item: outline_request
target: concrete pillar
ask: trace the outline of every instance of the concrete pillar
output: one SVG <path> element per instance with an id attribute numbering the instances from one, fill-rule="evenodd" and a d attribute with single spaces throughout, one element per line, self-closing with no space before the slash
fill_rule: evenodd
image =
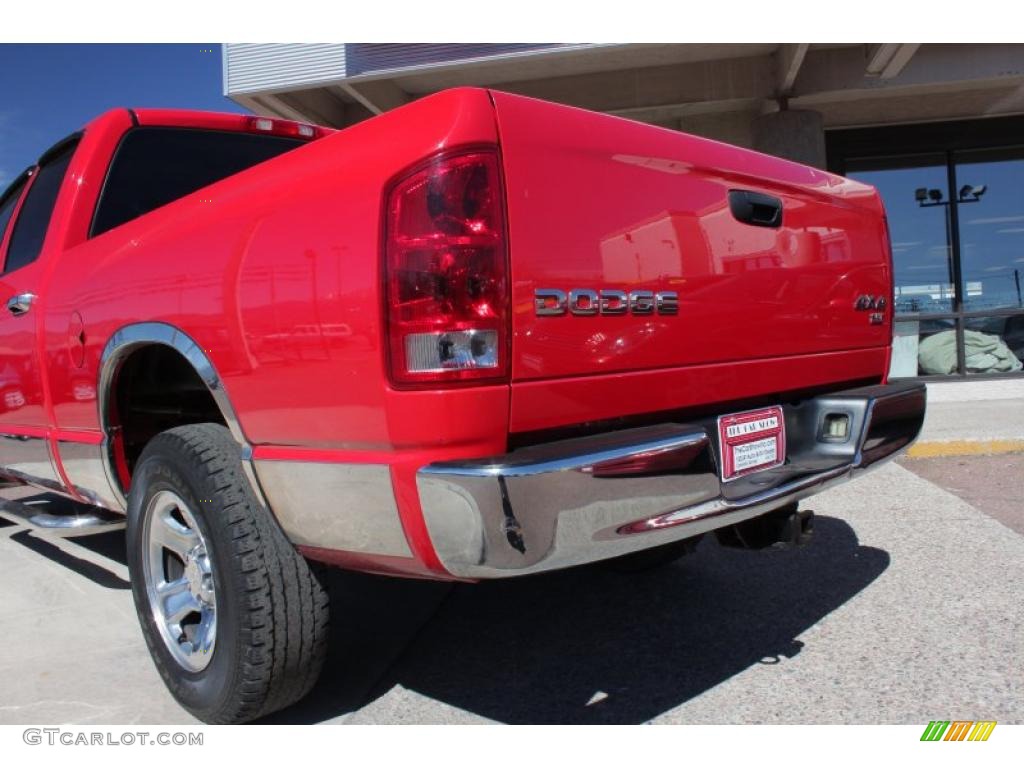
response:
<path id="1" fill-rule="evenodd" d="M 753 123 L 753 148 L 758 151 L 777 156 L 822 169 L 826 168 L 826 153 L 823 120 L 821 113 L 810 110 L 783 110 L 755 117 Z"/>

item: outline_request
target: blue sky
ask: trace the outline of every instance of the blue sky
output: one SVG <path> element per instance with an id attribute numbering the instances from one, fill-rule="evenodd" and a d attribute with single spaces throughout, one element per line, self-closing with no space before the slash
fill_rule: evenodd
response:
<path id="1" fill-rule="evenodd" d="M 111 107 L 169 107 L 238 112 L 246 111 L 222 95 L 221 45 L 220 44 L 115 44 L 75 45 L 53 44 L 0 44 L 0 134 L 0 190 L 53 143 Z"/>

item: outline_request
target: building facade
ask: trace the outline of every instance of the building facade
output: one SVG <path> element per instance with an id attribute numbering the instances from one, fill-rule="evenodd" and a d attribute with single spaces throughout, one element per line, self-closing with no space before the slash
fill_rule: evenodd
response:
<path id="1" fill-rule="evenodd" d="M 945 380 L 1024 375 L 1024 45 L 892 44 L 227 44 L 223 50 L 225 95 L 258 113 L 344 128 L 432 92 L 459 85 L 484 86 L 609 113 L 768 152 L 866 181 L 881 190 L 889 216 L 896 280 L 893 376 Z"/>

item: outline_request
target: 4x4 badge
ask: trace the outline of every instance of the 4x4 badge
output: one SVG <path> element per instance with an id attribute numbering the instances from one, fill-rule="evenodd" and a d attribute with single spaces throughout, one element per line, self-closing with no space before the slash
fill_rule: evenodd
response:
<path id="1" fill-rule="evenodd" d="M 866 294 L 862 294 L 855 300 L 854 309 L 858 311 L 869 311 L 869 323 L 872 325 L 882 325 L 884 322 L 884 311 L 888 302 L 884 296 L 877 296 Z"/>
<path id="2" fill-rule="evenodd" d="M 858 296 L 854 308 L 859 311 L 877 310 L 881 311 L 885 309 L 887 305 L 887 299 L 883 296 L 877 296 L 865 294 Z"/>

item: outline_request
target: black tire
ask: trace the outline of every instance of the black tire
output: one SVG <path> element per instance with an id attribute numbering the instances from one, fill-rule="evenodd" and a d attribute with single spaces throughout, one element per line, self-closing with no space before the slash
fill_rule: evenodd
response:
<path id="1" fill-rule="evenodd" d="M 319 677 L 327 651 L 329 604 L 321 574 L 296 552 L 273 518 L 255 498 L 242 469 L 238 446 L 224 427 L 216 424 L 195 424 L 164 431 L 148 442 L 134 470 L 128 502 L 128 561 L 135 604 L 147 645 L 161 677 L 176 700 L 198 719 L 208 723 L 238 723 L 252 720 L 291 705 L 306 695 Z M 188 505 L 209 561 L 215 586 L 215 643 L 203 670 L 190 670 L 174 657 L 158 626 L 146 584 L 146 563 L 153 563 L 144 515 L 153 516 L 151 500 L 160 492 L 174 494 Z"/>
<path id="2" fill-rule="evenodd" d="M 692 554 L 703 535 L 693 537 L 657 547 L 639 551 L 611 559 L 602 562 L 602 566 L 610 571 L 622 574 L 637 574 L 661 568 L 687 555 Z"/>

